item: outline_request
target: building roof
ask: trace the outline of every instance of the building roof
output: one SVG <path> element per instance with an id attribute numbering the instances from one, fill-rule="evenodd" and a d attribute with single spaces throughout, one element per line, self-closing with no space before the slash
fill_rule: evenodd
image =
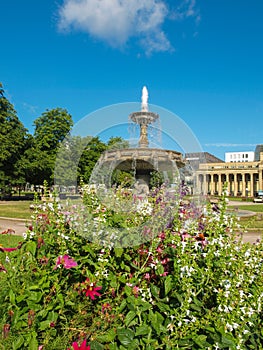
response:
<path id="1" fill-rule="evenodd" d="M 185 160 L 187 161 L 194 162 L 203 163 L 201 164 L 208 163 L 224 163 L 224 161 L 215 156 L 210 153 L 206 152 L 195 152 L 191 153 L 186 153 L 185 156 Z"/>

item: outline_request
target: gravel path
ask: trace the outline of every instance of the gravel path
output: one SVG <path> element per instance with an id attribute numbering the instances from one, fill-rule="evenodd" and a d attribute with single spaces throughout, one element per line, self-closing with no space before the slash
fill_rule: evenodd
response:
<path id="1" fill-rule="evenodd" d="M 4 218 L 0 217 L 0 233 L 9 229 L 9 230 L 13 230 L 15 235 L 22 235 L 26 230 L 26 220 L 20 219 Z"/>

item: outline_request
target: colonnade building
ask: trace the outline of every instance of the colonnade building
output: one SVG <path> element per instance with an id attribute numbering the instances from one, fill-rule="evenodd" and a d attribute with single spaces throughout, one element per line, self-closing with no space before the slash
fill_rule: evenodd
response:
<path id="1" fill-rule="evenodd" d="M 190 161 L 190 164 L 195 158 L 198 163 L 198 167 L 195 172 L 194 178 L 195 188 L 195 192 L 207 195 L 221 195 L 223 191 L 224 186 L 227 186 L 228 195 L 235 196 L 250 197 L 254 197 L 258 192 L 263 190 L 263 145 L 257 145 L 255 151 L 253 161 L 239 162 L 225 162 L 206 152 L 202 153 L 190 153 L 186 154 L 185 159 Z"/>

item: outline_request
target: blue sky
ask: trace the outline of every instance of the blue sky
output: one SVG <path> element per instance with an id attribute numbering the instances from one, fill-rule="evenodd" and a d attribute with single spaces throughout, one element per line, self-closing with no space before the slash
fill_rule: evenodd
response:
<path id="1" fill-rule="evenodd" d="M 142 86 L 146 85 L 149 92 L 149 103 L 167 109 L 182 119 L 195 135 L 203 149 L 223 159 L 226 151 L 254 150 L 256 144 L 263 143 L 263 0 L 70 0 L 24 0 L 1 1 L 0 14 L 1 42 L 0 67 L 0 78 L 8 98 L 14 105 L 20 119 L 29 130 L 33 132 L 32 122 L 46 110 L 58 107 L 65 108 L 72 116 L 75 123 L 96 110 L 114 104 L 130 102 L 140 102 Z M 172 117 L 163 124 L 164 132 L 176 135 L 175 129 L 177 125 Z M 109 120 L 96 126 L 102 131 L 115 123 L 114 117 L 109 116 Z M 91 114 L 90 125 L 99 122 Z M 122 118 L 124 124 L 128 117 L 125 113 Z"/>

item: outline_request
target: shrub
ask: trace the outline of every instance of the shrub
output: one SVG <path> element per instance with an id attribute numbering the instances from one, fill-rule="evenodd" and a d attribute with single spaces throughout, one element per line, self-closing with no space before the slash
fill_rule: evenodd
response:
<path id="1" fill-rule="evenodd" d="M 107 195 L 102 198 L 95 188 L 86 188 L 83 207 L 72 205 L 62 208 L 58 202 L 43 205 L 41 211 L 36 212 L 33 222 L 28 228 L 22 244 L 10 257 L 6 251 L 1 253 L 7 255 L 5 270 L 1 272 L 0 315 L 3 330 L 0 342 L 4 349 L 68 349 L 74 342 L 90 345 L 91 349 L 108 349 L 112 350 L 139 349 L 260 349 L 263 339 L 262 327 L 263 269 L 262 242 L 252 245 L 243 243 L 232 231 L 237 228 L 235 218 L 225 213 L 226 204 L 224 196 L 217 206 L 201 206 L 184 200 L 180 193 L 171 193 L 164 187 L 152 191 L 150 198 L 136 198 L 122 189 L 114 191 L 115 204 L 109 207 Z M 137 226 L 144 237 L 137 246 L 137 238 L 124 240 L 122 235 L 127 236 L 131 227 L 134 233 Z M 114 229 L 115 240 L 124 244 L 115 244 L 111 241 Z M 123 204 L 130 205 L 129 210 L 122 211 Z M 111 236 L 104 236 L 107 230 L 111 232 Z M 151 223 L 157 224 L 157 231 Z"/>

